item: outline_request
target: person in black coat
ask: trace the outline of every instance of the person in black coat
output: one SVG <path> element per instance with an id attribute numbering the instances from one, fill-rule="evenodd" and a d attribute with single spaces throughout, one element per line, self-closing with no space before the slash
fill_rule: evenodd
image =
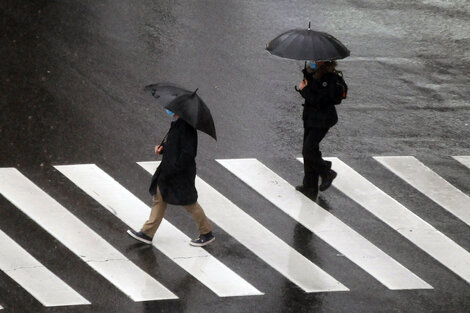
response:
<path id="1" fill-rule="evenodd" d="M 139 233 L 132 230 L 128 230 L 128 234 L 134 238 L 145 243 L 150 244 L 163 218 L 168 203 L 174 205 L 181 205 L 191 214 L 198 228 L 200 234 L 198 238 L 191 240 L 190 244 L 194 246 L 204 246 L 216 240 L 211 231 L 211 226 L 203 210 L 197 201 L 198 195 L 195 187 L 196 169 L 196 164 L 195 159 L 197 152 L 197 131 L 185 121 L 167 110 L 167 113 L 173 116 L 173 120 L 169 131 L 163 144 L 155 146 L 155 151 L 156 155 L 163 155 L 162 161 L 153 176 L 150 185 L 149 191 L 153 198 L 152 208 L 149 219 L 145 223 Z"/>
<path id="2" fill-rule="evenodd" d="M 320 143 L 327 133 L 337 122 L 338 118 L 335 106 L 338 102 L 337 97 L 337 75 L 335 69 L 336 65 L 335 61 L 322 62 L 318 61 L 314 62 L 310 62 L 307 69 L 309 73 L 305 73 L 304 79 L 300 82 L 297 90 L 305 100 L 304 104 L 303 117 L 304 133 L 302 154 L 304 159 L 304 175 L 303 184 L 296 187 L 296 189 L 312 197 L 316 197 L 318 193 L 318 188 L 322 191 L 326 190 L 331 184 L 337 173 L 331 169 L 331 162 L 324 160 L 319 147 Z M 319 177 L 322 179 L 320 187 L 318 187 Z"/>

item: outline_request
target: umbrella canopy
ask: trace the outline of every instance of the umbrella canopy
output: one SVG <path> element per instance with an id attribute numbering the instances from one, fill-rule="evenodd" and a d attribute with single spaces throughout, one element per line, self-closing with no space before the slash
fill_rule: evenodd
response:
<path id="1" fill-rule="evenodd" d="M 350 55 L 350 51 L 338 40 L 334 37 L 326 33 L 310 30 L 310 23 L 308 29 L 296 29 L 290 30 L 278 36 L 268 43 L 266 48 L 271 54 L 290 59 L 301 60 L 328 61 L 342 59 Z"/>
<path id="2" fill-rule="evenodd" d="M 217 140 L 215 126 L 210 110 L 201 98 L 197 94 L 197 89 L 193 92 L 187 90 L 175 84 L 169 83 L 160 83 L 146 86 L 144 90 L 151 92 L 154 97 L 158 99 L 163 106 L 177 115 L 195 128 L 207 134 Z"/>
<path id="3" fill-rule="evenodd" d="M 179 96 L 186 94 L 191 94 L 192 91 L 187 90 L 180 86 L 179 85 L 167 82 L 159 83 L 149 85 L 144 88 L 144 90 L 151 93 L 162 105 L 166 105 Z"/>

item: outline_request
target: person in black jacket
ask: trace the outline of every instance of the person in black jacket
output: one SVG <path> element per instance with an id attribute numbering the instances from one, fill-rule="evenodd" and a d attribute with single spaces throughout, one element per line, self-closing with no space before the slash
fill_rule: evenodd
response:
<path id="1" fill-rule="evenodd" d="M 162 161 L 152 178 L 149 191 L 153 198 L 152 208 L 149 219 L 145 223 L 140 231 L 128 230 L 128 234 L 139 241 L 150 244 L 163 218 L 168 203 L 175 205 L 182 205 L 192 216 L 199 230 L 199 237 L 190 241 L 190 244 L 194 246 L 204 246 L 214 241 L 215 238 L 211 230 L 211 226 L 203 210 L 197 201 L 198 195 L 195 187 L 196 167 L 195 159 L 197 152 L 197 131 L 185 121 L 171 112 L 167 110 L 167 113 L 173 116 L 173 120 L 164 144 L 155 146 L 155 155 L 163 155 Z"/>
<path id="2" fill-rule="evenodd" d="M 336 61 L 331 61 L 323 62 L 317 61 L 315 62 L 309 62 L 307 70 L 309 72 L 299 84 L 297 89 L 305 100 L 303 114 L 304 135 L 302 152 L 304 160 L 304 175 L 303 184 L 296 187 L 297 190 L 302 192 L 309 196 L 316 197 L 318 193 L 318 187 L 322 191 L 327 189 L 338 174 L 331 169 L 331 162 L 324 160 L 319 146 L 321 141 L 325 136 L 331 127 L 337 123 L 338 118 L 335 106 L 337 103 L 337 87 Z M 320 188 L 318 186 L 320 176 L 321 181 Z"/>

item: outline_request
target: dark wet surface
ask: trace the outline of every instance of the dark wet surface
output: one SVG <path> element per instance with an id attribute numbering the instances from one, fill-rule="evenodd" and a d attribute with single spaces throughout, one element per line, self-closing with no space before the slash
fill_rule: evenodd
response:
<path id="1" fill-rule="evenodd" d="M 376 155 L 414 155 L 465 193 L 470 194 L 468 170 L 451 159 L 451 155 L 469 155 L 470 121 L 470 77 L 470 14 L 468 1 L 360 1 L 296 2 L 276 1 L 45 1 L 5 0 L 0 3 L 0 107 L 0 167 L 15 167 L 136 264 L 179 296 L 179 300 L 134 303 L 0 195 L 0 228 L 72 287 L 93 303 L 90 307 L 45 308 L 5 274 L 0 271 L 0 302 L 6 312 L 462 312 L 470 311 L 470 289 L 469 285 L 334 188 L 320 196 L 318 203 L 433 286 L 434 290 L 391 291 L 302 226 L 283 213 L 213 160 L 220 158 L 257 158 L 294 186 L 300 182 L 303 166 L 294 159 L 300 156 L 302 132 L 300 97 L 292 87 L 300 80 L 303 63 L 274 57 L 264 50 L 266 43 L 283 31 L 312 23 L 312 28 L 332 33 L 351 50 L 351 57 L 339 63 L 349 86 L 349 99 L 338 107 L 340 121 L 321 145 L 325 154 L 339 157 L 379 187 L 469 251 L 470 228 L 420 193 L 410 191 L 410 187 L 371 158 Z M 217 142 L 204 134 L 199 135 L 198 175 L 271 231 L 351 289 L 347 292 L 308 294 L 286 279 L 216 225 L 217 242 L 206 250 L 263 292 L 264 296 L 220 298 L 158 251 L 137 245 L 125 235 L 127 227 L 55 170 L 52 165 L 95 163 L 147 204 L 150 200 L 147 191 L 149 176 L 135 162 L 153 159 L 153 147 L 166 133 L 170 120 L 153 98 L 143 92 L 143 86 L 161 81 L 171 81 L 198 92 L 211 109 L 217 128 Z M 193 222 L 184 210 L 168 209 L 166 218 L 191 238 L 196 234 Z"/>

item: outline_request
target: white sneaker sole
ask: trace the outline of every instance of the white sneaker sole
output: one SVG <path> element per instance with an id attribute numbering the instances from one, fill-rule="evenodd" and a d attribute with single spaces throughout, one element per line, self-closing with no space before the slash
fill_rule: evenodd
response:
<path id="1" fill-rule="evenodd" d="M 193 246 L 198 247 L 202 247 L 207 245 L 213 242 L 214 240 L 215 242 L 215 237 L 213 237 L 213 238 L 208 241 L 207 241 L 203 243 L 195 243 L 191 241 L 190 240 L 190 245 Z"/>
<path id="2" fill-rule="evenodd" d="M 139 237 L 135 235 L 129 230 L 127 230 L 127 234 L 134 238 L 135 239 L 141 242 L 148 244 L 152 244 L 152 241 L 147 240 Z"/>

